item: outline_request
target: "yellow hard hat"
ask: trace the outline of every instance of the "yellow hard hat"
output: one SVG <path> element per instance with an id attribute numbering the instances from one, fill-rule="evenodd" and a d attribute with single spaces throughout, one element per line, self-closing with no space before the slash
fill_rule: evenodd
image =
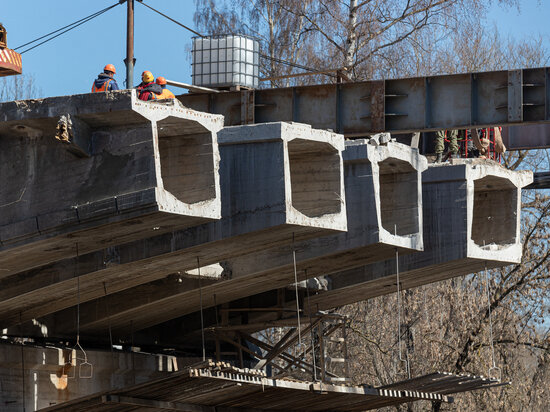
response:
<path id="1" fill-rule="evenodd" d="M 144 71 L 141 76 L 143 82 L 149 83 L 153 81 L 154 79 L 154 78 L 153 74 L 149 71 Z"/>

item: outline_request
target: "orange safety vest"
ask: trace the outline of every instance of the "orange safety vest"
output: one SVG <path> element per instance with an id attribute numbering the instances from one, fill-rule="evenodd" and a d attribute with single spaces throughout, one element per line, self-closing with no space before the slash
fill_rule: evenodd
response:
<path id="1" fill-rule="evenodd" d="M 175 95 L 169 90 L 165 88 L 164 88 L 162 93 L 156 98 L 161 99 L 166 99 L 175 98 Z"/>
<path id="2" fill-rule="evenodd" d="M 103 83 L 103 85 L 99 88 L 97 88 L 94 81 L 92 88 L 92 93 L 99 92 L 107 91 L 108 89 L 108 87 L 109 83 L 114 79 L 110 79 Z"/>

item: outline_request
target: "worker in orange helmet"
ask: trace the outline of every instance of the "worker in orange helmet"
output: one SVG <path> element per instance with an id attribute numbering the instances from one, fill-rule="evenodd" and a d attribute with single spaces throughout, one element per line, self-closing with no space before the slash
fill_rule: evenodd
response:
<path id="1" fill-rule="evenodd" d="M 104 68 L 103 73 L 99 74 L 97 79 L 94 82 L 92 86 L 92 92 L 97 92 L 108 91 L 119 90 L 119 87 L 116 81 L 113 77 L 116 72 L 115 66 L 111 64 L 107 64 Z"/>
<path id="2" fill-rule="evenodd" d="M 145 101 L 154 100 L 158 99 L 162 93 L 162 89 L 159 85 L 154 82 L 154 78 L 153 74 L 149 71 L 144 71 L 141 76 L 142 82 L 137 86 L 138 94 L 138 98 Z"/>
<path id="3" fill-rule="evenodd" d="M 162 94 L 158 96 L 158 99 L 170 99 L 170 98 L 174 99 L 176 97 L 175 96 L 171 91 L 166 88 L 166 83 L 167 85 L 166 79 L 160 76 L 156 78 L 156 83 L 161 86 L 162 90 Z"/>

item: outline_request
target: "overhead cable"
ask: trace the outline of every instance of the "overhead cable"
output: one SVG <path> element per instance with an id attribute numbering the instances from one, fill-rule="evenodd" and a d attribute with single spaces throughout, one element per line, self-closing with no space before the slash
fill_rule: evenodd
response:
<path id="1" fill-rule="evenodd" d="M 143 5 L 157 13 L 175 23 L 189 31 L 198 36 L 202 38 L 207 37 L 203 35 L 192 29 L 180 22 L 166 15 L 152 7 L 144 3 L 143 4 L 143 0 L 137 0 L 139 3 Z"/>
<path id="2" fill-rule="evenodd" d="M 143 2 L 143 0 L 136 0 L 141 4 L 156 12 L 157 13 L 175 23 L 196 35 L 202 38 L 204 38 L 208 36 L 206 36 L 192 29 L 180 22 L 172 18 L 150 6 Z M 264 54 L 260 54 L 260 57 L 293 67 L 301 69 L 312 72 L 319 71 L 316 69 L 294 63 L 273 57 Z M 332 75 L 333 77 L 337 76 Z"/>
<path id="3" fill-rule="evenodd" d="M 99 11 L 58 29 L 17 47 L 12 50 L 17 50 L 46 38 L 47 39 L 19 53 L 23 54 L 43 44 L 48 42 L 77 27 L 97 17 L 115 7 L 123 3 L 127 0 L 121 0 L 116 3 Z M 53 34 L 57 34 L 55 36 L 51 37 Z"/>

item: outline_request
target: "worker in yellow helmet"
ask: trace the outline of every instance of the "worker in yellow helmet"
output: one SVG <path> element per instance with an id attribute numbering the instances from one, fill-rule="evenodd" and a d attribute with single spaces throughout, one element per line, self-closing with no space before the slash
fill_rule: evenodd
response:
<path id="1" fill-rule="evenodd" d="M 156 83 L 161 86 L 162 90 L 162 94 L 157 97 L 159 99 L 166 99 L 175 98 L 175 96 L 171 91 L 166 88 L 166 83 L 167 85 L 166 79 L 160 76 L 156 78 Z"/>
<path id="2" fill-rule="evenodd" d="M 105 91 L 120 90 L 116 81 L 113 77 L 116 72 L 115 66 L 111 64 L 107 64 L 104 68 L 103 73 L 100 73 L 97 78 L 94 82 L 92 86 L 92 92 L 100 92 Z"/>
<path id="3" fill-rule="evenodd" d="M 137 86 L 138 94 L 138 98 L 145 101 L 154 100 L 158 99 L 160 94 L 162 94 L 162 89 L 159 85 L 154 82 L 154 78 L 153 74 L 149 71 L 144 71 L 141 76 L 142 82 Z"/>

